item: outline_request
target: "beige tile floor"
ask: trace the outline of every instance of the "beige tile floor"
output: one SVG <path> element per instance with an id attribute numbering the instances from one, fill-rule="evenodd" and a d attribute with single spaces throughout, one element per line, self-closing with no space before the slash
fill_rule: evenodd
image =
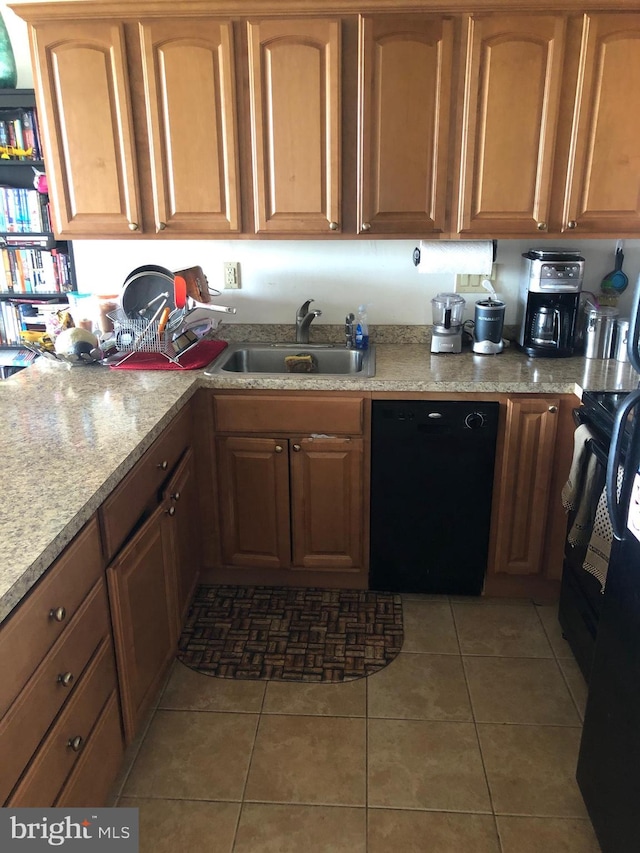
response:
<path id="1" fill-rule="evenodd" d="M 203 676 L 177 663 L 119 790 L 118 805 L 140 808 L 141 853 L 182 850 L 206 853 L 595 853 L 599 850 L 574 778 L 586 690 L 582 676 L 558 627 L 555 607 L 523 602 L 436 597 L 403 596 L 405 639 L 401 655 L 386 668 L 370 678 L 339 685 L 241 682 Z"/>

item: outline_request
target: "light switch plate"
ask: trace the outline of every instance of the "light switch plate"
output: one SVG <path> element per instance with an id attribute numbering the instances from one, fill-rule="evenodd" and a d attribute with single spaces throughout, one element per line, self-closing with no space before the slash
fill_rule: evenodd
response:
<path id="1" fill-rule="evenodd" d="M 476 275 L 460 274 L 456 275 L 455 288 L 455 293 L 475 294 L 479 296 L 488 296 L 488 291 L 482 285 L 482 281 L 487 280 L 491 281 L 494 286 L 497 278 L 497 264 L 493 263 L 490 275 Z"/>

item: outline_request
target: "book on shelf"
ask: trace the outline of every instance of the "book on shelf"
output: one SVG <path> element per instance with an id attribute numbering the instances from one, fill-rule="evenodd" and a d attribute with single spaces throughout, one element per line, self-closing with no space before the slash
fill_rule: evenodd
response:
<path id="1" fill-rule="evenodd" d="M 42 160 L 42 154 L 41 139 L 36 110 L 32 107 L 28 108 L 0 108 L 0 160 L 37 161 Z"/>
<path id="2" fill-rule="evenodd" d="M 71 266 L 68 255 L 56 249 L 46 251 L 35 247 L 18 249 L 2 248 L 2 255 L 5 286 L 0 286 L 0 290 L 16 295 L 46 293 L 67 293 L 74 289 L 71 272 Z"/>
<path id="3" fill-rule="evenodd" d="M 48 197 L 40 193 L 36 189 L 18 188 L 4 186 L 0 188 L 0 232 L 10 234 L 18 233 L 25 234 L 51 231 Z"/>

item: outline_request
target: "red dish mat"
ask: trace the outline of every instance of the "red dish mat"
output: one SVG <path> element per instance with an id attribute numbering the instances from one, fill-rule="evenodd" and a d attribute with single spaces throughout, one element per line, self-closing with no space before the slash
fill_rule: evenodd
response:
<path id="1" fill-rule="evenodd" d="M 165 370 L 198 369 L 205 367 L 228 346 L 227 341 L 211 340 L 202 340 L 181 357 L 179 365 L 170 361 L 160 353 L 148 353 L 138 352 L 131 355 L 123 362 L 109 366 L 113 369 L 148 370 Z"/>

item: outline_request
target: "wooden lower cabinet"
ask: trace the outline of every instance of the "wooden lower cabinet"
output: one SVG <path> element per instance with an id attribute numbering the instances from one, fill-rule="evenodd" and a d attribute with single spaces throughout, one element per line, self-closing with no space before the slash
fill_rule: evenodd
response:
<path id="1" fill-rule="evenodd" d="M 362 438 L 314 437 L 263 438 L 244 436 L 223 436 L 216 440 L 222 564 L 226 566 L 270 570 L 286 570 L 299 573 L 298 583 L 306 583 L 302 572 L 312 570 L 330 573 L 339 571 L 360 572 L 364 565 L 363 533 L 364 497 L 364 443 Z"/>
<path id="2" fill-rule="evenodd" d="M 128 744 L 132 741 L 159 689 L 176 648 L 177 636 L 174 584 L 165 519 L 167 508 L 162 503 L 128 543 L 107 570 L 125 735 Z"/>
<path id="3" fill-rule="evenodd" d="M 492 534 L 485 594 L 499 595 L 538 594 L 557 595 L 561 573 L 566 519 L 560 500 L 560 493 L 569 471 L 574 426 L 571 416 L 572 409 L 577 405 L 577 399 L 571 395 L 550 397 L 539 395 L 510 397 L 506 402 L 506 415 L 498 451 L 492 521 Z"/>
<path id="4" fill-rule="evenodd" d="M 167 556 L 171 570 L 172 584 L 175 595 L 174 615 L 176 620 L 176 630 L 179 637 L 198 578 L 201 560 L 200 526 L 198 522 L 198 498 L 195 471 L 195 460 L 193 448 L 188 448 L 163 492 L 163 504 L 165 511 L 163 518 L 166 537 L 165 546 L 168 550 Z"/>

